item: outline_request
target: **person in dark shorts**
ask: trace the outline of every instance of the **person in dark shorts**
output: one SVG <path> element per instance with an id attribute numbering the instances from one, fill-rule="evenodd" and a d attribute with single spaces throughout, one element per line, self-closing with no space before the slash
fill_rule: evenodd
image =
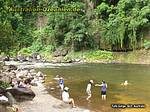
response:
<path id="1" fill-rule="evenodd" d="M 102 100 L 106 100 L 106 93 L 107 85 L 105 81 L 103 80 L 102 79 L 102 84 L 95 84 L 95 86 L 101 86 L 102 87 L 101 90 Z"/>

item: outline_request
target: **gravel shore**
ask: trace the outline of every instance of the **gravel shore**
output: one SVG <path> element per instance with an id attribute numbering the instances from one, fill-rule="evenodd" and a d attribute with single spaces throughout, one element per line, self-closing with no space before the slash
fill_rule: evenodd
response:
<path id="1" fill-rule="evenodd" d="M 28 101 L 20 103 L 19 106 L 21 110 L 21 112 L 92 112 L 90 111 L 89 110 L 77 107 L 78 108 L 72 108 L 71 105 L 67 104 L 66 104 L 60 100 L 53 97 L 54 96 L 49 95 L 47 91 L 46 91 L 44 86 L 41 83 L 40 85 L 32 87 L 31 89 L 35 92 L 36 96 L 35 97 L 32 101 Z"/>

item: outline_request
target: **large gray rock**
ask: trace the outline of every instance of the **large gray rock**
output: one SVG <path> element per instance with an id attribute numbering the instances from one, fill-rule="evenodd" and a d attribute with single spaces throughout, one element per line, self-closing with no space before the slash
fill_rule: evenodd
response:
<path id="1" fill-rule="evenodd" d="M 16 73 L 14 72 L 9 72 L 8 75 L 10 78 L 16 78 Z"/>
<path id="2" fill-rule="evenodd" d="M 31 89 L 27 88 L 14 88 L 6 90 L 11 93 L 16 100 L 16 101 L 20 101 L 31 100 L 35 97 L 35 94 Z"/>
<path id="3" fill-rule="evenodd" d="M 4 56 L 2 60 L 5 61 L 9 61 L 10 60 L 9 56 L 5 56 L 5 58 Z"/>
<path id="4" fill-rule="evenodd" d="M 6 89 L 5 89 L 1 87 L 0 88 L 0 94 L 5 94 L 7 92 Z"/>
<path id="5" fill-rule="evenodd" d="M 0 98 L 0 112 L 6 112 L 7 110 L 8 109 L 6 107 L 11 104 L 7 101 L 5 100 L 1 100 L 4 98 Z M 0 87 L 0 97 L 4 96 L 5 93 L 6 95 L 6 90 L 4 88 Z"/>
<path id="6" fill-rule="evenodd" d="M 5 71 L 9 71 L 10 72 L 12 70 L 17 70 L 17 66 L 13 65 L 6 65 L 5 67 L 4 65 L 2 69 Z"/>
<path id="7" fill-rule="evenodd" d="M 27 74 L 28 76 L 29 71 L 27 70 L 22 70 L 16 73 L 16 75 L 17 78 L 26 78 Z"/>
<path id="8" fill-rule="evenodd" d="M 0 112 L 18 112 L 16 106 L 15 108 L 16 102 L 16 101 L 11 94 L 12 93 L 6 92 L 5 91 L 5 95 L 1 95 L 0 98 Z"/>
<path id="9" fill-rule="evenodd" d="M 8 99 L 9 104 L 11 104 L 12 105 L 17 103 L 16 100 L 10 92 L 6 92 L 5 95 Z"/>
<path id="10" fill-rule="evenodd" d="M 12 79 L 12 78 L 4 74 L 0 74 L 0 82 L 11 83 Z"/>
<path id="11" fill-rule="evenodd" d="M 53 56 L 55 57 L 62 56 L 66 56 L 68 54 L 68 50 L 60 47 L 57 49 L 55 49 L 57 50 L 53 52 Z"/>
<path id="12" fill-rule="evenodd" d="M 33 60 L 34 61 L 38 61 L 42 59 L 40 54 L 36 52 L 34 53 L 32 53 L 31 57 Z"/>
<path id="13" fill-rule="evenodd" d="M 28 56 L 27 58 L 26 56 L 26 60 L 29 62 L 32 62 L 33 60 L 32 56 Z"/>
<path id="14" fill-rule="evenodd" d="M 16 60 L 22 62 L 27 61 L 27 60 L 25 56 L 20 54 L 20 56 L 19 54 L 16 58 Z"/>
<path id="15" fill-rule="evenodd" d="M 34 78 L 32 77 L 30 78 L 25 79 L 24 83 L 26 84 L 30 84 L 31 82 Z"/>

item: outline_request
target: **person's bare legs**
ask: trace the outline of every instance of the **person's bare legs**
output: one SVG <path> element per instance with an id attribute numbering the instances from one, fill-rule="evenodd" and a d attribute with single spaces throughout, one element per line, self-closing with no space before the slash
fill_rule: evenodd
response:
<path id="1" fill-rule="evenodd" d="M 106 95 L 102 95 L 102 100 L 106 100 Z"/>
<path id="2" fill-rule="evenodd" d="M 86 99 L 87 100 L 89 100 L 91 98 L 91 94 L 90 93 Z"/>
<path id="3" fill-rule="evenodd" d="M 70 98 L 70 103 L 71 103 L 73 108 L 76 107 L 74 101 L 74 99 L 72 98 Z"/>
<path id="4" fill-rule="evenodd" d="M 104 100 L 106 100 L 106 95 L 104 95 Z"/>

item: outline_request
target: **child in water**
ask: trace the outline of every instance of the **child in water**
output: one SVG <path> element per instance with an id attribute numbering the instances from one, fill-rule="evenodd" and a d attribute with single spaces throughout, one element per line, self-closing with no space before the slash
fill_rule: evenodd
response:
<path id="1" fill-rule="evenodd" d="M 63 77 L 60 77 L 59 81 L 59 85 L 62 91 L 63 91 L 64 87 L 64 81 Z"/>
<path id="2" fill-rule="evenodd" d="M 102 79 L 102 84 L 95 84 L 95 86 L 101 86 L 102 87 L 101 90 L 102 100 L 106 100 L 106 93 L 107 85 L 105 81 L 103 80 Z"/>
<path id="3" fill-rule="evenodd" d="M 93 80 L 90 80 L 88 84 L 86 90 L 87 95 L 88 93 L 88 97 L 85 99 L 88 100 L 91 98 L 92 94 L 91 90 L 92 86 L 93 82 L 94 84 Z"/>

